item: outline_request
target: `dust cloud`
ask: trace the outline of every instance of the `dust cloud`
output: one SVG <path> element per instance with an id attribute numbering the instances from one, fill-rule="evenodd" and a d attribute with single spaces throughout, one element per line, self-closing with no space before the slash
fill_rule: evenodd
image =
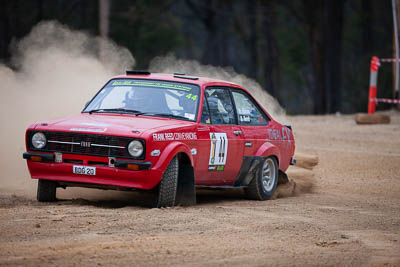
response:
<path id="1" fill-rule="evenodd" d="M 25 130 L 32 123 L 64 116 L 77 114 L 83 109 L 84 105 L 101 87 L 112 75 L 119 74 L 132 67 L 135 63 L 133 56 L 126 48 L 122 48 L 108 40 L 102 40 L 102 47 L 106 47 L 102 55 L 102 61 L 98 57 L 100 39 L 83 32 L 75 31 L 57 22 L 50 21 L 37 24 L 28 35 L 11 48 L 13 53 L 12 64 L 13 68 L 0 64 L 0 109 L 1 138 L 0 147 L 2 154 L 0 160 L 0 189 L 16 192 L 33 192 L 37 182 L 31 180 L 25 162 L 22 158 L 22 154 L 25 150 Z"/>
<path id="2" fill-rule="evenodd" d="M 154 72 L 171 73 L 183 73 L 194 76 L 214 78 L 231 82 L 245 87 L 270 114 L 274 119 L 280 122 L 286 122 L 286 112 L 280 105 L 275 98 L 271 96 L 255 81 L 243 75 L 237 73 L 230 67 L 219 67 L 208 65 L 202 65 L 198 62 L 193 60 L 188 60 L 178 59 L 172 55 L 168 55 L 163 57 L 157 57 L 152 60 L 150 64 L 150 71 Z"/>
<path id="3" fill-rule="evenodd" d="M 288 169 L 287 173 L 289 180 L 286 184 L 279 184 L 275 193 L 273 199 L 289 197 L 298 195 L 304 193 L 310 193 L 314 190 L 316 183 L 315 174 L 314 176 L 313 168 L 317 165 L 319 160 L 317 156 L 301 153 L 296 153 L 294 156 L 297 160 L 296 164 Z"/>
<path id="4" fill-rule="evenodd" d="M 287 172 L 289 178 L 289 182 L 285 184 L 278 185 L 277 189 L 272 199 L 281 198 L 296 196 L 305 193 L 309 193 L 313 192 L 316 183 L 315 176 L 313 171 L 304 169 L 297 167 L 291 167 Z"/>

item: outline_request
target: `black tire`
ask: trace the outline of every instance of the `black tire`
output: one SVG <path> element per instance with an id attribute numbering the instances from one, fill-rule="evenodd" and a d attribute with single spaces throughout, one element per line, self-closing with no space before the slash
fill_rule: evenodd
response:
<path id="1" fill-rule="evenodd" d="M 43 180 L 39 179 L 38 181 L 37 192 L 37 200 L 40 202 L 52 202 L 56 201 L 56 190 L 57 186 L 56 182 L 51 181 L 47 180 Z"/>
<path id="2" fill-rule="evenodd" d="M 156 191 L 156 199 L 154 207 L 156 208 L 167 207 L 171 207 L 175 205 L 175 201 L 176 197 L 178 181 L 179 163 L 177 157 L 174 157 L 169 164 L 165 171 Z"/>
<path id="3" fill-rule="evenodd" d="M 267 200 L 271 198 L 274 194 L 276 190 L 278 181 L 278 165 L 277 161 L 275 157 L 267 157 L 265 161 L 261 164 L 259 168 L 255 174 L 255 176 L 250 183 L 245 189 L 245 194 L 248 199 L 259 200 Z"/>

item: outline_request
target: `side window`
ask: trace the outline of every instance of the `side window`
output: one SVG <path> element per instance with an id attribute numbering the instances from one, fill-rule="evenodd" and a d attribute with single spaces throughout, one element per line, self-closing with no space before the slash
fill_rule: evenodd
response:
<path id="1" fill-rule="evenodd" d="M 211 123 L 211 119 L 210 114 L 207 103 L 205 96 L 203 100 L 203 105 L 201 119 L 200 123 L 209 124 Z"/>
<path id="2" fill-rule="evenodd" d="M 233 104 L 231 99 L 229 89 L 213 88 L 206 88 L 206 95 L 212 124 L 216 124 L 220 125 L 227 124 L 236 124 L 236 121 L 234 113 Z"/>
<path id="3" fill-rule="evenodd" d="M 266 117 L 257 105 L 252 101 L 248 95 L 243 92 L 235 91 L 231 91 L 235 102 L 237 112 L 238 120 L 240 125 L 267 125 L 268 123 Z"/>

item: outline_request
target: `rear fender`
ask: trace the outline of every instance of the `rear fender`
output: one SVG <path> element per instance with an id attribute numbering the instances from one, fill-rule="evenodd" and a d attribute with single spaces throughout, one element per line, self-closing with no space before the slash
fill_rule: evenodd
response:
<path id="1" fill-rule="evenodd" d="M 255 156 L 264 157 L 274 156 L 277 158 L 278 162 L 279 165 L 281 161 L 281 157 L 279 149 L 276 146 L 269 142 L 265 142 L 257 151 Z"/>

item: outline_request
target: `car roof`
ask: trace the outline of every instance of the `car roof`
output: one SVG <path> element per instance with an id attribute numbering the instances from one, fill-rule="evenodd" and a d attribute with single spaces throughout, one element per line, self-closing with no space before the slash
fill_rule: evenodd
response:
<path id="1" fill-rule="evenodd" d="M 163 80 L 168 81 L 181 82 L 195 84 L 199 85 L 200 87 L 214 85 L 227 86 L 244 89 L 242 87 L 234 83 L 221 80 L 217 79 L 202 77 L 183 74 L 178 74 L 154 73 L 147 74 L 120 75 L 112 77 L 111 79 L 132 78 L 140 79 Z"/>

